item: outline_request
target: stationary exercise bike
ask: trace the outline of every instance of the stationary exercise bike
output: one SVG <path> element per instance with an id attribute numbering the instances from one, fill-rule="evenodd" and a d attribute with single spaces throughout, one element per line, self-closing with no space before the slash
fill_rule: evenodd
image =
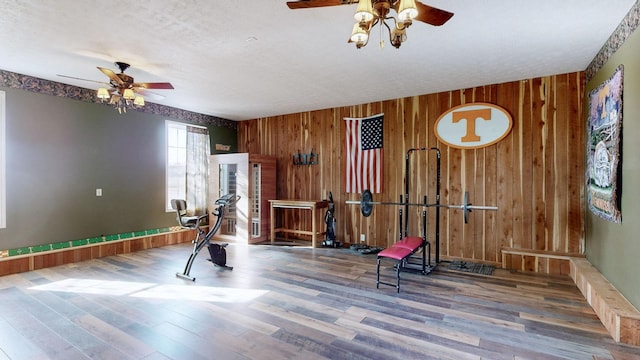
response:
<path id="1" fill-rule="evenodd" d="M 190 277 L 190 270 L 197 255 L 204 246 L 207 246 L 211 256 L 210 261 L 215 265 L 227 270 L 232 270 L 234 267 L 226 265 L 226 252 L 225 247 L 229 244 L 225 243 L 211 243 L 210 241 L 221 226 L 226 208 L 236 203 L 241 197 L 234 194 L 226 194 L 215 201 L 216 208 L 212 213 L 218 218 L 207 234 L 200 226 L 206 218 L 207 220 L 208 214 L 197 216 L 185 216 L 187 205 L 185 200 L 177 199 L 171 199 L 172 208 L 177 212 L 177 220 L 181 228 L 198 231 L 196 237 L 193 241 L 194 245 L 192 252 L 188 260 L 183 273 L 176 273 L 176 276 L 188 280 L 195 281 L 195 277 Z"/>

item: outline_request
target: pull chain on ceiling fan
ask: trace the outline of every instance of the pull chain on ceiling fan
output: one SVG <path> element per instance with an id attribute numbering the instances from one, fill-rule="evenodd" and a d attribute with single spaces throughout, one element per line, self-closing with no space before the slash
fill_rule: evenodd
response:
<path id="1" fill-rule="evenodd" d="M 348 41 L 350 43 L 355 43 L 357 48 L 365 47 L 369 41 L 371 29 L 378 25 L 382 34 L 384 28 L 388 30 L 390 43 L 397 49 L 406 39 L 406 29 L 416 20 L 436 26 L 444 25 L 454 14 L 450 12 L 429 6 L 414 0 L 302 0 L 286 2 L 290 9 L 299 9 L 353 4 L 357 2 L 358 6 L 354 17 L 356 21 L 353 27 L 352 33 Z M 396 12 L 397 18 L 390 14 L 392 9 Z M 385 46 L 381 35 L 380 46 Z"/>

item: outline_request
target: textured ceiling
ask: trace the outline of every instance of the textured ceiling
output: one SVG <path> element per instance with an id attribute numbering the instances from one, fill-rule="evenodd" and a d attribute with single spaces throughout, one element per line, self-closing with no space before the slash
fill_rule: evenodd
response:
<path id="1" fill-rule="evenodd" d="M 141 82 L 169 81 L 176 90 L 155 90 L 163 97 L 147 101 L 233 120 L 240 120 L 357 104 L 549 75 L 584 70 L 636 0 L 481 0 L 428 0 L 423 3 L 455 13 L 449 22 L 439 28 L 417 22 L 408 29 L 408 40 L 398 50 L 388 44 L 382 49 L 378 46 L 379 32 L 373 30 L 371 44 L 359 50 L 347 42 L 352 27 L 355 5 L 308 9 L 290 10 L 283 0 L 92 1 L 88 0 L 0 0 L 0 69 L 97 90 L 98 83 L 63 78 L 58 74 L 98 81 L 107 80 L 96 66 L 117 70 L 113 61 L 129 62 L 132 67 L 125 72 Z"/>

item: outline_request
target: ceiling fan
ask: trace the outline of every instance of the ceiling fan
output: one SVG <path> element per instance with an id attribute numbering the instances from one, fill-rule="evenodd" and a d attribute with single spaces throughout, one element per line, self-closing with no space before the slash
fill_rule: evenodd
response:
<path id="1" fill-rule="evenodd" d="M 135 106 L 138 107 L 144 106 L 144 100 L 143 95 L 146 96 L 150 95 L 160 97 L 146 90 L 151 89 L 175 89 L 170 82 L 135 82 L 134 78 L 124 73 L 130 67 L 129 63 L 119 62 L 114 63 L 120 69 L 120 74 L 106 68 L 96 67 L 109 78 L 109 82 L 96 81 L 92 80 L 62 75 L 57 75 L 59 76 L 78 80 L 95 82 L 109 86 L 111 88 L 100 87 L 97 92 L 97 97 L 102 101 L 110 99 L 109 103 L 114 105 L 121 113 L 126 111 L 127 107 Z"/>
<path id="2" fill-rule="evenodd" d="M 450 12 L 426 5 L 418 1 L 410 0 L 300 0 L 298 1 L 288 1 L 287 4 L 290 9 L 298 9 L 346 5 L 358 3 L 358 7 L 354 16 L 356 20 L 349 42 L 355 42 L 358 49 L 364 46 L 368 43 L 370 29 L 377 25 L 384 26 L 388 29 L 391 43 L 394 47 L 399 48 L 402 42 L 406 41 L 406 29 L 412 24 L 413 19 L 435 26 L 440 26 L 447 22 L 454 14 Z M 397 13 L 398 19 L 389 15 L 392 8 Z M 386 20 L 393 21 L 392 28 L 387 24 Z M 381 40 L 381 48 L 384 42 Z"/>

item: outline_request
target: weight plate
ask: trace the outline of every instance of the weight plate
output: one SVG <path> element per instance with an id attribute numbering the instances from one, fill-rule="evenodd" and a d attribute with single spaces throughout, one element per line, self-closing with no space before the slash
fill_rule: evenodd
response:
<path id="1" fill-rule="evenodd" d="M 365 189 L 362 194 L 361 197 L 360 204 L 361 208 L 361 212 L 364 217 L 368 217 L 371 215 L 373 208 L 373 203 L 372 205 L 373 200 L 371 191 L 369 189 Z"/>
<path id="2" fill-rule="evenodd" d="M 463 206 L 463 210 L 464 222 L 466 225 L 468 222 L 468 215 L 471 210 L 469 207 L 471 204 L 469 204 L 469 194 L 470 193 L 466 192 L 464 194 Z"/>

